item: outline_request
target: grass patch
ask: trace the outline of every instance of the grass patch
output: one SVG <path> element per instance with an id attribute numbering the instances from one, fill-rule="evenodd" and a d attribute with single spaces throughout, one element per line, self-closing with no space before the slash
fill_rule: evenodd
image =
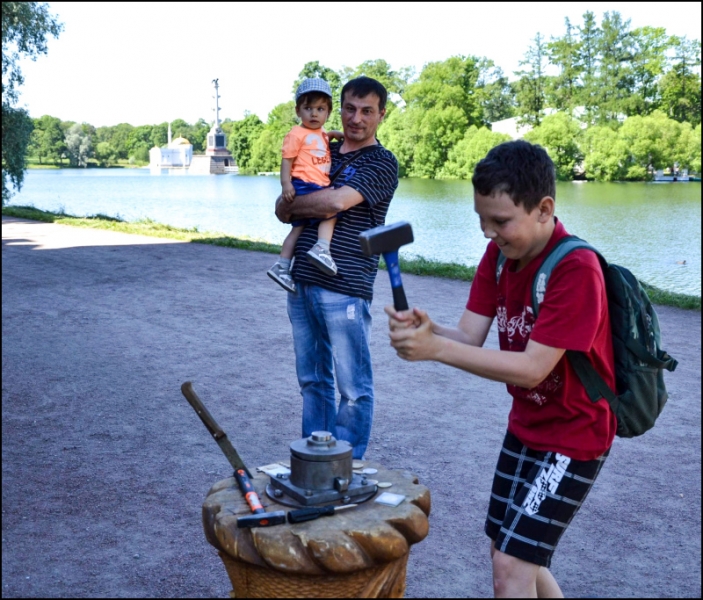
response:
<path id="1" fill-rule="evenodd" d="M 200 232 L 197 227 L 191 228 L 179 228 L 159 223 L 149 218 L 133 222 L 128 222 L 117 216 L 98 214 L 85 217 L 78 217 L 58 212 L 45 211 L 29 206 L 7 206 L 2 208 L 2 215 L 45 222 L 88 228 L 108 230 L 124 233 L 144 235 L 166 238 L 189 242 L 209 244 L 240 249 L 279 254 L 282 246 L 250 238 L 235 238 L 224 233 L 212 232 Z"/>
<path id="2" fill-rule="evenodd" d="M 150 219 L 128 222 L 117 216 L 98 214 L 86 217 L 77 217 L 60 212 L 45 211 L 28 206 L 6 206 L 2 208 L 2 215 L 45 222 L 97 229 L 105 229 L 119 232 L 169 238 L 188 242 L 209 244 L 231 248 L 279 254 L 282 246 L 250 238 L 236 238 L 220 232 L 200 232 L 197 227 L 191 228 L 179 228 L 158 223 Z M 444 263 L 420 257 L 412 259 L 407 259 L 400 257 L 400 266 L 402 273 L 438 277 L 471 282 L 475 276 L 476 268 L 454 263 Z M 646 283 L 641 282 L 653 304 L 701 311 L 701 297 L 665 291 Z M 386 265 L 381 257 L 379 268 L 386 269 Z"/>
<path id="3" fill-rule="evenodd" d="M 677 293 L 666 291 L 641 281 L 642 288 L 644 288 L 650 300 L 653 304 L 671 306 L 680 308 L 701 311 L 701 297 Z"/>
<path id="4" fill-rule="evenodd" d="M 472 281 L 475 275 L 476 270 L 475 266 L 468 267 L 457 263 L 444 263 L 422 257 L 411 259 L 406 259 L 399 256 L 399 264 L 402 273 L 439 277 L 465 281 Z M 388 270 L 382 256 L 378 264 L 380 268 Z"/>

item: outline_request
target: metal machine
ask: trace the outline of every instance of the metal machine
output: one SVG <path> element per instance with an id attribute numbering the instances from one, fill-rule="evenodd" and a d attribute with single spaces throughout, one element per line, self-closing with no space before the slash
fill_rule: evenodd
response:
<path id="1" fill-rule="evenodd" d="M 352 446 L 344 440 L 336 440 L 328 431 L 315 431 L 309 437 L 294 441 L 290 446 L 290 473 L 283 472 L 273 475 L 265 490 L 268 496 L 280 503 L 292 506 L 310 506 L 340 501 L 344 504 L 352 502 L 359 503 L 369 499 L 378 491 L 377 481 L 368 478 L 365 474 L 353 471 Z"/>

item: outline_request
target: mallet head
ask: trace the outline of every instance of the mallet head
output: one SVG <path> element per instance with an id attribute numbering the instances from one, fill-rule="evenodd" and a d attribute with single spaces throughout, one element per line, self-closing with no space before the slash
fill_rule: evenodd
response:
<path id="1" fill-rule="evenodd" d="M 407 222 L 402 221 L 393 224 L 380 226 L 370 229 L 359 234 L 359 240 L 362 251 L 366 256 L 370 256 L 387 252 L 397 251 L 399 247 L 413 242 L 414 239 L 411 225 Z"/>

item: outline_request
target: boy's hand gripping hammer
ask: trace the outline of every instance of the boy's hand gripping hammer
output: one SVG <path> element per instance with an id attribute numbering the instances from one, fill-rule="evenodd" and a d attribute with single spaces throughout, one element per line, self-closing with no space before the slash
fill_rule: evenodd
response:
<path id="1" fill-rule="evenodd" d="M 398 250 L 400 246 L 412 243 L 414 239 L 411 225 L 406 222 L 399 222 L 389 225 L 379 226 L 363 232 L 358 236 L 362 251 L 367 257 L 376 254 L 382 254 L 386 263 L 392 288 L 394 306 L 397 311 L 408 310 L 408 305 L 402 283 L 399 265 Z"/>

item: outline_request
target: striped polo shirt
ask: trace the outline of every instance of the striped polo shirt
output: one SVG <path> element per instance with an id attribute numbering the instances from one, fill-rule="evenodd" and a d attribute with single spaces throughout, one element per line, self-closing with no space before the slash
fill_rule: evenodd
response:
<path id="1" fill-rule="evenodd" d="M 362 254 L 358 234 L 373 227 L 385 224 L 386 215 L 398 183 L 398 164 L 394 155 L 379 143 L 373 150 L 363 151 L 359 150 L 344 154 L 339 153 L 340 142 L 332 142 L 330 146 L 332 158 L 331 173 L 343 162 L 353 157 L 357 153 L 361 153 L 333 183 L 334 188 L 348 186 L 359 192 L 364 201 L 339 214 L 331 243 L 331 254 L 338 268 L 337 276 L 329 276 L 307 261 L 306 254 L 317 240 L 317 224 L 306 226 L 296 245 L 292 276 L 296 282 L 313 285 L 350 296 L 372 300 L 373 286 L 378 268 L 379 256 L 366 257 Z"/>

